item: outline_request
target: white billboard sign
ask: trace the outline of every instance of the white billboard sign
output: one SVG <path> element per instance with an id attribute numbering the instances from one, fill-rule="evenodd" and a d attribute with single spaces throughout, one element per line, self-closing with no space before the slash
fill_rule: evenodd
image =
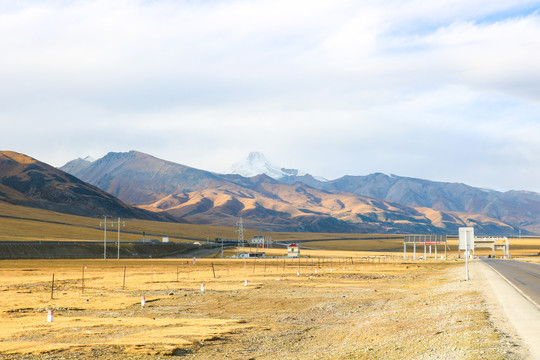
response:
<path id="1" fill-rule="evenodd" d="M 460 227 L 459 230 L 459 250 L 468 250 L 466 249 L 473 250 L 474 248 L 474 228 L 472 227 Z"/>

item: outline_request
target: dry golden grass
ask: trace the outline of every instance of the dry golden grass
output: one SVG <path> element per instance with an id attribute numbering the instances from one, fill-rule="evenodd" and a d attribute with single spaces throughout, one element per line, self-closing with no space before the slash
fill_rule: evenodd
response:
<path id="1" fill-rule="evenodd" d="M 0 241 L 47 240 L 103 240 L 103 228 L 99 226 L 102 219 L 70 215 L 9 204 L 0 201 L 0 218 L 2 222 L 0 229 Z M 126 226 L 121 228 L 121 241 L 132 241 L 140 239 L 145 231 L 146 237 L 155 238 L 169 236 L 171 241 L 205 241 L 209 239 L 221 238 L 236 239 L 238 235 L 235 228 L 215 226 L 196 225 L 127 219 L 121 219 L 126 222 Z M 382 235 L 358 234 L 323 234 L 315 233 L 273 232 L 264 234 L 272 237 L 274 241 L 293 241 L 313 239 L 341 239 L 345 238 L 358 239 Z M 258 230 L 247 229 L 245 235 L 246 240 L 260 234 Z M 108 228 L 115 233 L 109 236 L 116 235 L 115 228 Z"/>
<path id="2" fill-rule="evenodd" d="M 403 238 L 399 239 L 387 239 L 380 235 L 381 238 L 376 240 L 365 240 L 361 238 L 345 240 L 320 241 L 304 242 L 300 245 L 307 247 L 328 250 L 333 250 L 337 249 L 349 251 L 378 251 L 376 252 L 384 251 L 403 252 Z"/>
<path id="3" fill-rule="evenodd" d="M 369 235 L 369 237 L 380 237 L 380 239 L 374 240 L 365 240 L 360 237 L 347 240 L 338 240 L 322 241 L 302 242 L 302 246 L 310 247 L 320 249 L 337 249 L 350 251 L 365 252 L 362 256 L 375 256 L 382 255 L 403 256 L 403 242 L 402 238 L 398 239 L 391 238 L 387 235 Z M 524 237 L 520 238 L 509 238 L 510 252 L 512 258 L 516 259 L 527 258 L 532 261 L 539 258 L 540 250 L 540 237 Z M 458 241 L 457 237 L 448 237 L 447 259 L 454 259 L 458 257 Z M 479 256 L 487 256 L 493 253 L 491 249 L 483 248 L 475 249 L 475 254 Z M 416 251 L 417 257 L 424 257 L 424 245 L 417 245 Z M 429 245 L 426 248 L 426 255 L 428 259 L 435 257 L 435 248 L 433 245 L 430 255 L 429 250 Z M 413 245 L 407 244 L 407 257 L 412 259 L 413 249 Z M 438 256 L 444 255 L 444 247 L 439 245 L 437 251 Z M 495 250 L 495 256 L 500 257 L 504 255 L 503 250 Z M 390 237 L 395 237 L 395 235 L 390 235 Z M 305 249 L 302 253 L 306 253 Z"/>
<path id="4" fill-rule="evenodd" d="M 331 250 L 302 249 L 303 259 L 201 259 L 194 265 L 185 260 L 128 260 L 0 261 L 0 357 L 11 359 L 51 357 L 81 359 L 153 359 L 163 355 L 189 355 L 203 359 L 229 358 L 288 359 L 370 359 L 376 358 L 515 359 L 511 342 L 503 341 L 491 322 L 483 304 L 483 297 L 460 280 L 461 270 L 457 261 L 457 239 L 449 239 L 449 262 L 412 262 L 412 247 L 408 248 L 408 261 L 403 263 L 403 242 L 384 235 L 270 233 L 275 241 L 325 240 L 302 243 L 306 246 Z M 67 240 L 102 239 L 103 233 L 99 226 L 99 220 L 10 205 L 0 202 L 0 240 Z M 236 238 L 235 229 L 219 227 L 127 220 L 122 240 L 137 240 L 144 230 L 149 238 L 167 235 L 173 240 L 203 240 L 216 237 Z M 540 250 L 540 239 L 510 239 L 513 256 L 524 256 Z M 285 249 L 265 249 L 268 256 L 283 256 Z M 46 309 L 55 309 L 54 323 L 46 323 Z M 53 273 L 55 277 L 54 298 L 50 299 Z M 84 294 L 82 286 L 82 270 L 86 265 Z M 146 296 L 146 307 L 140 305 L 140 295 Z M 423 247 L 417 247 L 417 257 L 423 256 Z M 237 251 L 229 248 L 224 255 L 231 256 Z M 257 235 L 258 231 L 248 231 L 246 238 Z M 202 282 L 206 288 L 205 294 L 200 291 Z"/>
<path id="5" fill-rule="evenodd" d="M 50 211 L 8 204 L 0 201 L 0 217 L 2 224 L 0 228 L 0 241 L 39 240 L 103 240 L 103 230 L 99 223 L 104 219 L 83 217 L 63 214 Z M 272 237 L 274 241 L 303 241 L 302 246 L 330 250 L 393 252 L 397 254 L 404 252 L 402 238 L 397 235 L 371 234 L 332 234 L 316 233 L 272 232 L 263 234 Z M 236 229 L 224 227 L 161 222 L 127 219 L 125 227 L 121 228 L 121 241 L 134 241 L 140 239 L 146 232 L 146 237 L 157 238 L 168 235 L 172 241 L 204 241 L 208 239 L 221 238 L 233 239 L 237 237 Z M 535 255 L 540 251 L 540 238 L 524 237 L 522 239 L 510 238 L 510 252 L 515 257 Z M 449 237 L 448 242 L 449 247 L 448 256 L 457 256 L 457 237 Z M 246 240 L 259 234 L 259 231 L 247 229 L 245 236 Z M 109 228 L 111 237 L 116 237 L 116 227 Z M 477 252 L 482 255 L 489 255 L 489 250 L 482 249 Z M 418 247 L 416 252 L 423 253 L 423 247 Z M 443 253 L 444 249 L 439 245 L 439 253 Z M 408 246 L 408 253 L 412 253 L 412 247 Z M 326 241 L 307 241 L 309 240 L 328 240 Z M 499 250 L 497 256 L 502 255 Z"/>
<path id="6" fill-rule="evenodd" d="M 62 358 L 99 359 L 155 358 L 164 355 L 191 355 L 203 359 L 229 358 L 286 359 L 339 359 L 408 358 L 503 359 L 512 346 L 503 344 L 482 307 L 480 294 L 469 290 L 465 282 L 459 282 L 454 263 L 432 262 L 401 263 L 398 258 L 364 258 L 355 252 L 310 252 L 311 258 L 293 259 L 197 259 L 196 264 L 183 260 L 138 260 L 0 261 L 0 306 L 2 326 L 0 330 L 0 356 L 16 359 L 55 354 Z M 55 309 L 53 323 L 46 323 L 46 309 Z M 53 273 L 55 278 L 54 298 L 50 299 Z M 283 255 L 285 250 L 271 249 L 271 253 Z M 142 307 L 140 301 L 142 295 L 146 296 L 146 306 Z M 85 265 L 85 285 L 83 294 L 82 273 Z M 201 283 L 205 283 L 205 293 L 201 292 Z M 124 289 L 124 267 L 126 276 Z"/>
<path id="7" fill-rule="evenodd" d="M 0 216 L 3 225 L 0 229 L 0 240 L 7 240 L 11 241 L 24 240 L 96 240 L 103 239 L 103 229 L 100 225 L 102 218 L 92 218 L 70 215 L 39 209 L 24 207 L 0 202 Z M 216 237 L 232 237 L 236 236 L 233 228 L 216 227 L 140 220 L 128 219 L 121 219 L 126 221 L 126 226 L 121 228 L 121 240 L 131 241 L 140 239 L 144 231 L 147 237 L 171 236 L 171 240 L 200 240 L 212 239 Z M 256 231 L 250 231 L 249 235 L 255 235 Z M 117 228 L 108 228 L 114 232 Z"/>

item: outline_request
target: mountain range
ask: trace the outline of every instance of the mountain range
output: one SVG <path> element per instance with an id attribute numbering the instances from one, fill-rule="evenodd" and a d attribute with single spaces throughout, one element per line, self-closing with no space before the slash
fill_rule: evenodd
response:
<path id="1" fill-rule="evenodd" d="M 375 173 L 365 176 L 344 176 L 338 179 L 329 181 L 321 177 L 314 177 L 302 171 L 290 170 L 278 178 L 281 182 L 292 184 L 299 181 L 319 190 L 348 192 L 367 197 L 391 201 L 414 207 L 427 207 L 435 210 L 472 213 L 479 214 L 505 222 L 516 228 L 527 230 L 536 233 L 540 233 L 540 194 L 528 191 L 513 191 L 501 192 L 488 189 L 474 187 L 459 183 L 436 182 L 427 180 Z M 244 160 L 244 164 L 250 164 L 251 153 L 248 159 Z M 263 154 L 257 153 L 257 158 L 264 158 Z"/>
<path id="2" fill-rule="evenodd" d="M 152 212 L 164 214 L 192 223 L 234 226 L 239 216 L 243 216 L 246 226 L 263 230 L 341 232 L 432 233 L 456 233 L 459 226 L 475 226 L 477 233 L 500 235 L 515 234 L 520 228 L 525 232 L 540 233 L 540 194 L 522 191 L 499 192 L 472 187 L 464 184 L 438 182 L 377 173 L 365 176 L 346 176 L 332 181 L 311 175 L 299 170 L 280 168 L 269 163 L 261 153 L 252 153 L 242 162 L 237 163 L 225 174 L 210 172 L 167 161 L 136 151 L 125 153 L 111 153 L 95 161 L 80 159 L 67 163 L 61 169 L 117 197 L 127 203 Z"/>
<path id="3" fill-rule="evenodd" d="M 459 183 L 436 182 L 427 180 L 375 173 L 365 176 L 345 176 L 336 180 L 325 182 L 309 182 L 312 187 L 327 191 L 341 191 L 350 192 L 362 196 L 396 202 L 413 207 L 423 207 L 445 212 L 449 211 L 454 212 L 479 214 L 491 218 L 499 220 L 515 228 L 534 233 L 540 233 L 540 194 L 527 191 L 513 191 L 501 192 L 493 190 L 478 188 Z"/>
<path id="4" fill-rule="evenodd" d="M 109 215 L 132 218 L 168 221 L 173 219 L 169 216 L 148 211 L 128 205 L 106 192 L 54 167 L 22 154 L 9 151 L 0 151 L 0 201 L 23 206 L 46 209 L 69 214 L 98 217 Z"/>

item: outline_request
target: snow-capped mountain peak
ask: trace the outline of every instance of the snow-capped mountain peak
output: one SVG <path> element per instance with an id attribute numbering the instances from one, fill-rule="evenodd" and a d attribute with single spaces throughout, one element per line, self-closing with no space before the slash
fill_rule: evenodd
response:
<path id="1" fill-rule="evenodd" d="M 279 179 L 287 175 L 280 169 L 280 168 L 270 163 L 266 158 L 261 152 L 251 152 L 246 158 L 234 164 L 231 168 L 226 171 L 226 173 L 231 174 L 237 174 L 246 177 L 250 177 L 255 176 L 261 174 L 265 174 L 275 179 Z"/>
<path id="2" fill-rule="evenodd" d="M 246 158 L 240 161 L 235 164 L 224 173 L 229 174 L 237 174 L 246 177 L 251 177 L 262 174 L 265 174 L 272 178 L 279 180 L 288 177 L 300 177 L 308 175 L 306 172 L 295 169 L 288 169 L 279 167 L 269 162 L 262 152 L 251 152 Z M 315 177 L 319 181 L 329 181 L 321 177 Z"/>

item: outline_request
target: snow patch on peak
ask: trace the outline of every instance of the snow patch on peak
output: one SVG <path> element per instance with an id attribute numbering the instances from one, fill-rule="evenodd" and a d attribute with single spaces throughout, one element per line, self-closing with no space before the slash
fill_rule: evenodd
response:
<path id="1" fill-rule="evenodd" d="M 277 180 L 287 177 L 300 177 L 310 175 L 303 171 L 295 169 L 288 169 L 279 167 L 269 162 L 262 152 L 251 152 L 245 159 L 240 161 L 235 164 L 224 173 L 229 174 L 237 174 L 246 177 L 251 177 L 262 174 L 265 174 L 270 177 Z M 320 177 L 316 177 L 314 178 L 320 181 L 328 181 L 327 179 Z"/>
<path id="2" fill-rule="evenodd" d="M 96 159 L 94 159 L 94 158 L 90 156 L 86 156 L 86 157 L 81 160 L 83 160 L 88 162 L 92 162 L 91 163 L 96 161 Z"/>
<path id="3" fill-rule="evenodd" d="M 262 152 L 251 152 L 250 153 L 247 158 L 247 159 L 249 162 L 260 163 L 268 163 L 268 161 Z"/>
<path id="4" fill-rule="evenodd" d="M 322 182 L 328 182 L 329 180 L 321 176 L 314 176 L 315 179 Z"/>
<path id="5" fill-rule="evenodd" d="M 283 171 L 284 176 L 303 176 L 308 175 L 307 173 L 301 170 L 281 168 L 282 173 Z"/>
<path id="6" fill-rule="evenodd" d="M 284 172 L 278 167 L 270 163 L 266 158 L 261 152 L 251 152 L 245 159 L 238 162 L 228 169 L 225 173 L 230 174 L 237 174 L 246 177 L 250 177 L 262 174 L 265 174 L 275 179 L 279 179 L 285 176 Z"/>

